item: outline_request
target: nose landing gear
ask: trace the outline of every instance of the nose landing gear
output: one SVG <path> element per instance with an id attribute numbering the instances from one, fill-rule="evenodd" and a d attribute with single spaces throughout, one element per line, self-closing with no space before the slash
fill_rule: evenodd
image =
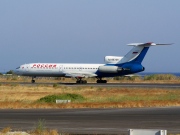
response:
<path id="1" fill-rule="evenodd" d="M 31 83 L 35 83 L 35 80 L 36 76 L 33 76 L 31 82 Z"/>

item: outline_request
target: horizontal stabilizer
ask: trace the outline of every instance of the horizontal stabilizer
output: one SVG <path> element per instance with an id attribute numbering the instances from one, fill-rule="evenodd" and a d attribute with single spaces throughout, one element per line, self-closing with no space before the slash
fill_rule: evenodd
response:
<path id="1" fill-rule="evenodd" d="M 132 43 L 127 45 L 132 46 L 141 46 L 146 47 L 160 45 L 172 45 L 173 43 L 164 44 L 156 43 L 158 44 L 151 42 L 147 42 L 149 43 Z"/>

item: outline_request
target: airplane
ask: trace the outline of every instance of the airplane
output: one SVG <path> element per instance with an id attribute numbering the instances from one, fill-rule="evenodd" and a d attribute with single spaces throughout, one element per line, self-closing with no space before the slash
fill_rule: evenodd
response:
<path id="1" fill-rule="evenodd" d="M 132 43 L 127 45 L 132 46 L 134 47 L 124 56 L 105 56 L 105 64 L 89 64 L 61 63 L 34 63 L 24 64 L 16 68 L 14 71 L 17 75 L 26 76 L 31 76 L 32 78 L 31 82 L 35 84 L 35 78 L 38 77 L 66 77 L 71 78 L 69 77 L 75 78 L 77 79 L 76 83 L 79 84 L 85 84 L 88 82 L 82 78 L 86 78 L 93 77 L 97 78 L 97 83 L 107 83 L 107 80 L 102 80 L 102 78 L 109 77 L 122 76 L 136 73 L 144 71 L 146 69 L 141 64 L 150 46 L 163 45 L 172 45 L 170 44 L 158 44 L 151 42 L 147 42 L 149 43 Z"/>

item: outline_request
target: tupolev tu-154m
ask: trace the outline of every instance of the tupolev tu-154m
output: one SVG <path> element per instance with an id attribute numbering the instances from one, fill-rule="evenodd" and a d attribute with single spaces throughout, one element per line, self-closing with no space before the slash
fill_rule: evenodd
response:
<path id="1" fill-rule="evenodd" d="M 150 46 L 163 45 L 172 45 L 170 44 L 158 44 L 151 42 L 147 43 L 132 43 L 127 45 L 132 46 L 134 47 L 124 56 L 105 56 L 105 64 L 85 64 L 65 63 L 34 63 L 24 64 L 16 68 L 14 71 L 17 75 L 27 76 L 31 76 L 32 78 L 31 82 L 35 84 L 35 78 L 38 77 L 72 77 L 77 79 L 76 83 L 83 84 L 87 83 L 88 82 L 82 78 L 86 78 L 93 77 L 97 78 L 97 83 L 107 83 L 107 80 L 103 80 L 102 78 L 109 77 L 122 76 L 136 73 L 144 71 L 146 69 L 141 64 Z"/>

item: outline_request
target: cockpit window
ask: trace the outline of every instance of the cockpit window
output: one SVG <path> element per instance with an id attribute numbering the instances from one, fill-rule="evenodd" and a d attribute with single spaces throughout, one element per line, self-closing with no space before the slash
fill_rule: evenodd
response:
<path id="1" fill-rule="evenodd" d="M 15 68 L 18 69 L 20 69 L 20 67 Z"/>

